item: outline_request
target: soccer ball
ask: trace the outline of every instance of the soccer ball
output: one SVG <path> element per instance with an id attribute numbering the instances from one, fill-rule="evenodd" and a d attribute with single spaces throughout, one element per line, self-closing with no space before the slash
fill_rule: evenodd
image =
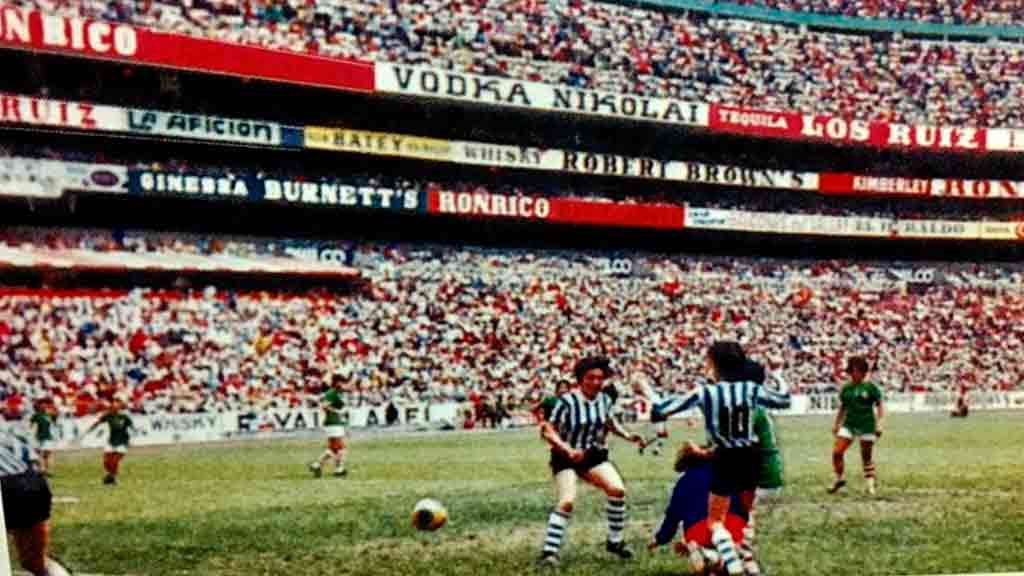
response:
<path id="1" fill-rule="evenodd" d="M 448 515 L 444 506 L 438 501 L 431 499 L 422 499 L 415 505 L 412 516 L 412 524 L 415 529 L 423 531 L 435 531 L 445 525 L 448 519 Z"/>

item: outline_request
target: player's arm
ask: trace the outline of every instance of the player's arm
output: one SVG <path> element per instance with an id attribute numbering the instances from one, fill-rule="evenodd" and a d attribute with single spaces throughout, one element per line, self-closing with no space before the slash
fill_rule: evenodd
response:
<path id="1" fill-rule="evenodd" d="M 553 409 L 549 418 L 540 428 L 541 436 L 548 445 L 554 450 L 559 452 L 574 461 L 581 461 L 583 457 L 582 452 L 575 450 L 562 438 L 557 429 L 558 425 L 568 416 L 568 409 L 564 402 L 560 400 Z"/>
<path id="2" fill-rule="evenodd" d="M 883 431 L 883 424 L 885 416 L 884 400 L 883 399 L 880 391 L 878 391 L 876 406 L 876 431 L 875 429 L 876 436 L 881 436 Z"/>
<path id="3" fill-rule="evenodd" d="M 840 429 L 846 417 L 846 406 L 841 405 L 838 410 L 835 418 L 832 430 L 833 435 L 838 435 Z"/>
<path id="4" fill-rule="evenodd" d="M 782 391 L 777 391 L 763 386 L 759 386 L 755 395 L 755 403 L 760 406 L 776 409 L 788 409 L 791 405 L 791 396 L 788 392 Z"/>
<path id="5" fill-rule="evenodd" d="M 102 424 L 106 423 L 108 419 L 106 414 L 105 414 L 99 418 L 89 427 L 86 430 L 81 436 L 87 436 Z"/>
<path id="6" fill-rule="evenodd" d="M 702 389 L 698 388 L 682 396 L 672 396 L 661 402 L 657 403 L 653 406 L 651 418 L 653 422 L 665 421 L 674 414 L 680 413 L 697 406 L 702 394 Z"/>
<path id="7" fill-rule="evenodd" d="M 610 416 L 606 425 L 609 431 L 613 434 L 631 443 L 635 444 L 642 445 L 643 441 L 643 437 L 639 434 L 628 431 L 618 420 L 615 416 Z"/>

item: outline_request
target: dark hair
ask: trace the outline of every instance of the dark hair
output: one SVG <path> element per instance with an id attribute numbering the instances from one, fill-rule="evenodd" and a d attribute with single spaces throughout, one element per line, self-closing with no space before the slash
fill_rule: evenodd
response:
<path id="1" fill-rule="evenodd" d="M 862 356 L 854 356 L 849 358 L 847 364 L 847 370 L 850 371 L 858 370 L 866 374 L 870 371 L 868 360 Z"/>
<path id="2" fill-rule="evenodd" d="M 766 379 L 766 372 L 762 364 L 749 358 L 745 360 L 743 371 L 744 372 L 742 380 L 754 382 L 754 383 L 763 385 Z"/>
<path id="3" fill-rule="evenodd" d="M 746 380 L 746 357 L 741 345 L 734 341 L 715 341 L 708 350 L 708 354 L 718 371 L 720 380 L 731 382 Z"/>
<path id="4" fill-rule="evenodd" d="M 600 369 L 606 377 L 611 375 L 612 371 L 609 359 L 603 356 L 590 356 L 582 359 L 577 362 L 573 370 L 575 378 L 577 383 L 582 382 L 583 378 L 587 372 L 596 369 Z"/>

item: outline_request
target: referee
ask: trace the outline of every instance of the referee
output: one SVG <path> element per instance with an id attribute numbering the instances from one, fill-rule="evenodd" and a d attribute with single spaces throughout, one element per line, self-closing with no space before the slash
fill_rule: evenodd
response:
<path id="1" fill-rule="evenodd" d="M 70 574 L 59 563 L 47 557 L 49 542 L 49 520 L 51 511 L 52 497 L 46 480 L 34 468 L 37 457 L 29 441 L 7 430 L 0 429 L 0 491 L 2 495 L 4 523 L 8 532 L 13 535 L 21 566 L 34 576 L 63 576 Z M 5 557 L 0 562 L 7 562 Z"/>
<path id="2" fill-rule="evenodd" d="M 588 357 L 579 361 L 574 368 L 576 386 L 558 398 L 541 428 L 541 435 L 551 448 L 551 465 L 558 501 L 556 507 L 550 514 L 540 563 L 557 567 L 562 543 L 573 511 L 578 479 L 582 479 L 607 495 L 607 514 L 609 534 L 606 546 L 607 551 L 622 559 L 632 559 L 632 553 L 625 544 L 623 537 L 626 515 L 624 482 L 617 468 L 609 461 L 606 439 L 608 431 L 635 444 L 642 444 L 642 436 L 627 432 L 613 415 L 612 410 L 615 401 L 603 384 L 612 372 L 608 358 L 602 357 Z"/>
<path id="3" fill-rule="evenodd" d="M 722 558 L 730 576 L 742 575 L 744 570 L 731 534 L 725 529 L 724 524 L 731 496 L 740 496 L 745 508 L 752 512 L 755 489 L 759 478 L 761 457 L 757 447 L 754 421 L 758 406 L 770 408 L 787 408 L 790 404 L 789 394 L 775 392 L 749 379 L 750 371 L 744 351 L 737 342 L 719 341 L 710 346 L 707 357 L 707 368 L 715 384 L 702 386 L 683 396 L 672 397 L 654 407 L 652 417 L 666 418 L 674 414 L 696 407 L 702 412 L 709 443 L 713 446 L 711 495 L 709 499 L 709 523 L 712 533 L 712 541 Z"/>

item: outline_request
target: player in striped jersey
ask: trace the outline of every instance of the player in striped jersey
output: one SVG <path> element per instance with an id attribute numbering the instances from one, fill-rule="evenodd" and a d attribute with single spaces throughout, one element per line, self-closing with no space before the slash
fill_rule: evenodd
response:
<path id="1" fill-rule="evenodd" d="M 13 538 L 21 566 L 34 576 L 64 576 L 70 573 L 58 563 L 47 556 L 50 538 L 49 521 L 52 503 L 52 496 L 46 479 L 33 468 L 37 456 L 28 440 L 9 431 L 0 430 L 0 491 L 3 503 L 4 525 Z"/>
<path id="2" fill-rule="evenodd" d="M 784 392 L 778 393 L 748 379 L 748 361 L 739 343 L 720 341 L 710 347 L 707 358 L 707 368 L 715 384 L 702 386 L 683 396 L 670 398 L 655 407 L 651 417 L 665 418 L 692 408 L 699 408 L 703 415 L 708 441 L 713 447 L 711 496 L 709 500 L 709 523 L 712 530 L 712 539 L 730 575 L 737 576 L 744 573 L 744 568 L 732 537 L 723 525 L 731 496 L 739 495 L 747 510 L 752 510 L 755 491 L 760 473 L 761 457 L 756 445 L 754 420 L 758 406 L 770 408 L 787 408 L 790 404 L 790 396 Z"/>
<path id="3" fill-rule="evenodd" d="M 541 559 L 542 564 L 557 565 L 562 544 L 574 506 L 578 477 L 604 492 L 607 497 L 607 513 L 609 532 L 606 547 L 607 551 L 622 559 L 632 559 L 632 553 L 625 544 L 623 537 L 626 515 L 624 482 L 616 467 L 608 460 L 607 435 L 610 432 L 635 444 L 642 444 L 642 437 L 625 430 L 612 413 L 614 401 L 603 388 L 611 370 L 608 359 L 603 357 L 588 357 L 579 361 L 574 368 L 577 387 L 559 397 L 551 411 L 547 421 L 541 427 L 541 435 L 551 448 L 550 465 L 553 473 L 558 502 L 555 508 L 550 514 Z"/>

